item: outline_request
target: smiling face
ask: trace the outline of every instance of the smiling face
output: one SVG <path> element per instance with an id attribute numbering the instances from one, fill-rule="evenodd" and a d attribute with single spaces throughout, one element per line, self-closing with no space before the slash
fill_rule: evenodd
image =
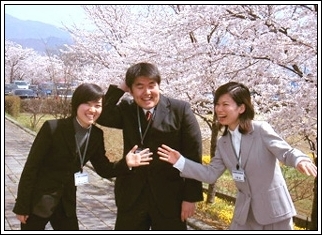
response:
<path id="1" fill-rule="evenodd" d="M 239 115 L 243 113 L 245 110 L 245 105 L 243 104 L 242 103 L 239 107 L 237 104 L 228 93 L 220 96 L 217 103 L 215 105 L 215 110 L 218 121 L 223 125 L 227 125 L 228 126 L 230 130 L 235 130 L 239 123 Z"/>
<path id="2" fill-rule="evenodd" d="M 158 104 L 160 97 L 160 93 L 159 84 L 155 81 L 154 80 L 147 77 L 141 76 L 142 77 L 137 77 L 131 87 L 131 91 L 130 92 L 138 106 L 139 106 L 144 109 L 150 109 L 154 107 Z"/>
<path id="3" fill-rule="evenodd" d="M 96 101 L 88 101 L 90 102 L 80 104 L 77 109 L 77 119 L 81 125 L 82 127 L 87 128 L 91 125 L 97 120 L 100 115 L 102 111 L 102 99 L 100 99 Z"/>

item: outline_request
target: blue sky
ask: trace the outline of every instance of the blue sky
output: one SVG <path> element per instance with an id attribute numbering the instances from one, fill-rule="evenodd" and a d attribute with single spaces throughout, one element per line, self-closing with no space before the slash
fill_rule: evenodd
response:
<path id="1" fill-rule="evenodd" d="M 62 23 L 66 25 L 66 26 L 70 26 L 74 23 L 78 25 L 82 24 L 86 22 L 85 20 L 86 16 L 82 9 L 80 5 L 63 4 L 59 5 L 49 4 L 36 5 L 30 4 L 11 4 L 16 1 L 10 2 L 4 4 L 3 8 L 5 13 L 10 15 L 21 20 L 29 20 L 38 21 L 60 27 L 63 27 Z M 29 3 L 27 1 L 22 3 Z M 34 2 L 28 1 L 31 3 L 36 3 Z"/>

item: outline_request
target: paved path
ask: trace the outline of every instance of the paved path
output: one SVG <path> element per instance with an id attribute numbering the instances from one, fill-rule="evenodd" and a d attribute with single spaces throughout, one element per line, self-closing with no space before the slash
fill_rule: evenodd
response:
<path id="1" fill-rule="evenodd" d="M 34 133 L 26 129 L 22 128 L 13 120 L 5 118 L 5 175 L 4 183 L 5 185 L 4 191 L 5 203 L 1 210 L 5 210 L 4 219 L 4 225 L 1 229 L 7 231 L 12 230 L 20 230 L 20 222 L 16 219 L 15 215 L 12 211 L 17 193 L 17 185 L 27 156 L 35 136 Z M 80 230 L 113 230 L 116 216 L 116 208 L 114 198 L 114 183 L 99 176 L 89 167 L 87 171 L 90 178 L 90 184 L 88 184 L 78 187 L 77 194 L 77 211 L 79 222 Z M 216 230 L 216 229 L 192 218 L 188 220 L 189 230 Z M 49 223 L 46 228 L 48 230 L 52 230 L 52 229 Z"/>

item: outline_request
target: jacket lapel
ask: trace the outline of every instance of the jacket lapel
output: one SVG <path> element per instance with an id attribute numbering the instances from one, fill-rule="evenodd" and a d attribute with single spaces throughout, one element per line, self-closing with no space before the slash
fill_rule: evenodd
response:
<path id="1" fill-rule="evenodd" d="M 241 166 L 244 170 L 248 159 L 250 155 L 250 150 L 253 142 L 254 136 L 252 135 L 253 131 L 253 127 L 250 132 L 246 134 L 242 134 L 241 141 L 240 151 L 241 155 L 240 154 L 241 162 Z M 226 154 L 227 160 L 228 158 L 233 167 L 235 167 L 237 163 L 237 157 L 233 148 L 232 142 L 229 133 L 228 132 L 226 136 L 222 136 L 223 140 L 224 148 Z"/>
<path id="2" fill-rule="evenodd" d="M 156 126 L 154 127 L 160 126 L 162 122 L 166 115 L 168 115 L 169 111 L 169 104 L 167 98 L 163 97 L 165 96 L 160 95 L 160 100 L 156 108 L 154 118 L 152 124 L 152 126 Z"/>
<path id="3" fill-rule="evenodd" d="M 222 157 L 225 158 L 229 160 L 233 170 L 234 169 L 237 163 L 237 157 L 233 148 L 232 142 L 229 133 L 225 134 L 227 135 L 220 137 L 223 138 L 223 142 L 224 148 L 223 148 L 225 152 L 225 156 Z"/>
<path id="4" fill-rule="evenodd" d="M 253 133 L 253 126 L 252 129 L 249 133 L 245 134 L 242 135 L 241 142 L 241 165 L 244 170 L 247 163 L 248 159 L 250 155 L 250 150 L 252 145 L 254 141 L 254 137 L 252 133 Z"/>

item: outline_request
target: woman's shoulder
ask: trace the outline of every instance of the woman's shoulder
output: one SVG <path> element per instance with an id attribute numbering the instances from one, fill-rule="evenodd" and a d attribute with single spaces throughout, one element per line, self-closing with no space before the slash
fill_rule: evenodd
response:
<path id="1" fill-rule="evenodd" d="M 273 128 L 267 121 L 263 120 L 256 120 L 258 121 L 253 120 L 252 123 L 253 129 L 255 132 L 260 131 L 260 133 L 273 133 L 275 132 Z"/>

